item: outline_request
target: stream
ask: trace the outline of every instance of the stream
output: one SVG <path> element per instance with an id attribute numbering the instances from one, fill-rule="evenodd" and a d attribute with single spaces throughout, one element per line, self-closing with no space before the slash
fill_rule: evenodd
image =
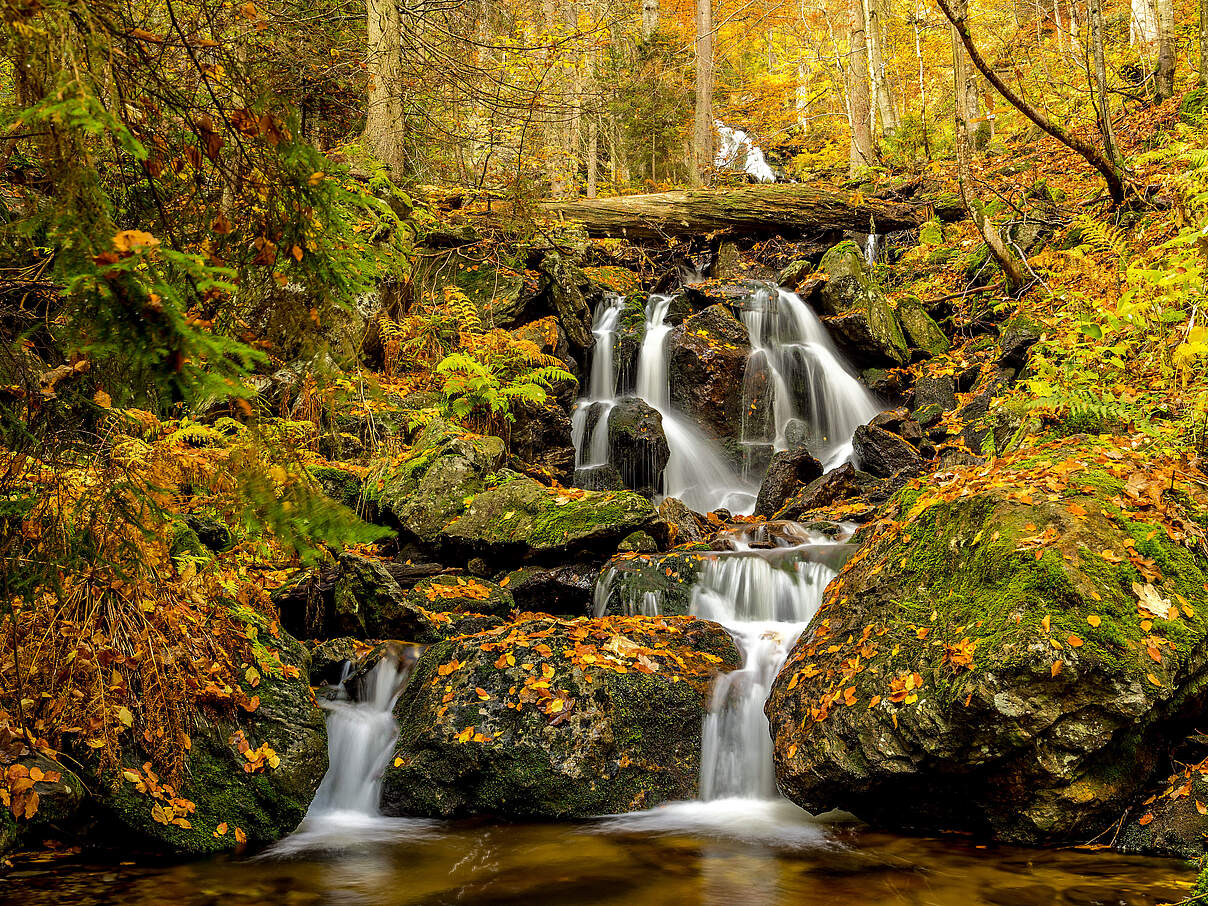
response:
<path id="1" fill-rule="evenodd" d="M 1191 873 L 1179 860 L 1125 857 L 1106 850 L 1039 850 L 981 845 L 963 838 L 911 838 L 869 831 L 844 814 L 813 816 L 779 796 L 764 701 L 780 667 L 821 604 L 824 590 L 849 550 L 850 525 L 825 533 L 803 525 L 774 536 L 758 525 L 733 533 L 729 550 L 709 553 L 690 595 L 690 613 L 723 625 L 744 657 L 742 667 L 718 678 L 702 731 L 701 776 L 697 799 L 577 823 L 513 824 L 385 818 L 378 811 L 380 780 L 397 736 L 391 710 L 407 679 L 406 670 L 385 659 L 363 678 L 341 683 L 327 702 L 330 768 L 299 830 L 263 853 L 186 864 L 26 865 L 0 880 L 0 901 L 25 904 L 311 904 L 761 904 L 884 903 L 941 906 L 1054 904 L 1136 906 L 1181 900 L 1190 891 Z M 792 293 L 761 288 L 743 303 L 741 314 L 753 342 L 745 382 L 742 447 L 786 450 L 797 434 L 829 470 L 851 458 L 851 433 L 880 409 L 840 357 L 814 312 Z M 759 484 L 670 403 L 667 346 L 669 296 L 651 295 L 646 310 L 646 329 L 637 364 L 635 393 L 660 413 L 670 449 L 663 490 L 703 512 L 723 505 L 735 512 L 751 512 Z M 607 419 L 619 397 L 612 350 L 623 301 L 609 298 L 595 314 L 596 347 L 588 390 L 574 412 L 573 429 L 580 467 L 607 463 Z M 631 613 L 659 615 L 663 602 L 651 593 L 626 603 Z M 596 601 L 607 602 L 610 575 L 606 570 Z"/>

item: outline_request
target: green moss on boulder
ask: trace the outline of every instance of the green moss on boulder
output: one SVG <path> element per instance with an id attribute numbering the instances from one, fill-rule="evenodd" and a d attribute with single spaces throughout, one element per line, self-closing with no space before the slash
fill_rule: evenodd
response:
<path id="1" fill-rule="evenodd" d="M 901 365 L 909 361 L 909 352 L 906 339 L 893 307 L 865 264 L 862 250 L 853 241 L 845 240 L 827 251 L 818 267 L 828 277 L 818 294 L 819 307 L 831 332 L 861 367 L 875 365 Z"/>

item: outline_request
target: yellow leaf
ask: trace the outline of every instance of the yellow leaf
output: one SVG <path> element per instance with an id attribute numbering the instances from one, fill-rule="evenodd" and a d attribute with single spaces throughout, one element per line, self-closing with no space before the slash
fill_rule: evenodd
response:
<path id="1" fill-rule="evenodd" d="M 1061 673 L 1064 663 L 1062 660 L 1055 660 L 1051 667 L 1051 676 L 1055 678 L 1057 676 Z"/>
<path id="2" fill-rule="evenodd" d="M 1147 674 L 1147 678 L 1151 684 L 1158 687 L 1162 687 L 1162 683 L 1151 673 Z"/>
<path id="3" fill-rule="evenodd" d="M 127 707 L 122 706 L 117 709 L 117 716 L 121 723 L 127 727 L 131 727 L 133 723 L 133 715 Z"/>
<path id="4" fill-rule="evenodd" d="M 109 409 L 112 405 L 112 398 L 103 390 L 98 388 L 93 397 L 93 402 L 102 408 Z"/>
<path id="5" fill-rule="evenodd" d="M 1092 614 L 1086 617 L 1087 623 L 1092 627 L 1098 627 L 1101 623 L 1101 619 L 1098 615 Z"/>

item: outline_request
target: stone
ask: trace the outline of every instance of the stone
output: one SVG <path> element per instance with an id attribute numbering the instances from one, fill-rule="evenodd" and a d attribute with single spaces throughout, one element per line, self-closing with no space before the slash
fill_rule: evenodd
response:
<path id="1" fill-rule="evenodd" d="M 631 492 L 598 492 L 548 488 L 531 479 L 517 476 L 508 479 L 475 497 L 463 514 L 443 529 L 441 536 L 446 547 L 496 563 L 519 557 L 542 558 L 562 558 L 575 551 L 613 551 L 619 540 L 634 531 L 645 528 L 656 518 L 656 511 L 648 499 Z"/>
<path id="2" fill-rule="evenodd" d="M 620 473 L 624 486 L 648 498 L 653 498 L 661 488 L 663 473 L 670 456 L 669 446 L 663 430 L 661 414 L 638 397 L 627 397 L 618 401 L 610 412 L 607 427 L 609 454 L 609 461 Z"/>
<path id="3" fill-rule="evenodd" d="M 941 328 L 927 312 L 917 298 L 908 296 L 898 300 L 897 309 L 897 316 L 910 347 L 922 353 L 925 358 L 940 355 L 950 350 L 951 344 Z"/>
<path id="4" fill-rule="evenodd" d="M 575 470 L 573 483 L 576 488 L 596 491 L 625 490 L 626 487 L 620 473 L 613 464 L 602 464 L 578 468 Z"/>
<path id="5" fill-rule="evenodd" d="M 431 647 L 420 660 L 395 709 L 401 733 L 383 779 L 382 807 L 385 814 L 442 817 L 485 815 L 513 818 L 563 819 L 647 809 L 666 801 L 693 798 L 699 785 L 701 730 L 713 679 L 719 671 L 736 667 L 741 662 L 731 637 L 717 624 L 689 618 L 570 621 L 550 617 L 523 621 L 464 640 L 453 640 Z"/>
<path id="6" fill-rule="evenodd" d="M 743 381 L 750 344 L 747 330 L 725 305 L 716 304 L 695 315 L 670 332 L 667 339 L 671 401 L 695 423 L 719 439 L 739 440 L 742 432 Z"/>
<path id="7" fill-rule="evenodd" d="M 994 482 L 971 482 L 961 494 L 934 495 L 928 487 L 906 488 L 887 517 L 892 527 L 876 530 L 828 590 L 821 612 L 798 642 L 773 686 L 767 707 L 773 734 L 778 785 L 790 799 L 814 813 L 840 807 L 877 826 L 924 832 L 963 830 L 1013 843 L 1043 844 L 1111 835 L 1124 812 L 1140 798 L 1155 768 L 1167 768 L 1172 747 L 1208 702 L 1208 652 L 1204 621 L 1139 614 L 1137 591 L 1146 581 L 1125 556 L 1114 562 L 1099 553 L 1135 549 L 1162 573 L 1156 596 L 1204 612 L 1208 557 L 1173 540 L 1144 514 L 1124 515 L 1116 503 L 1136 465 L 1119 472 L 1095 465 L 1095 453 L 1076 440 L 1045 453 L 1046 460 L 1087 462 L 1058 500 L 1020 495 L 1016 490 L 1048 474 L 1043 464 L 1006 467 Z M 1163 639 L 1160 664 L 1147 653 L 1151 635 Z M 1204 519 L 1201 499 L 1177 518 Z M 842 686 L 851 706 L 822 696 Z M 858 650 L 862 671 L 843 672 Z"/>
<path id="8" fill-rule="evenodd" d="M 919 451 L 905 439 L 882 428 L 871 426 L 859 426 L 853 436 L 854 457 L 860 468 L 876 477 L 889 478 L 900 474 L 913 475 L 921 471 L 924 461 Z"/>
<path id="9" fill-rule="evenodd" d="M 932 405 L 938 406 L 941 412 L 947 412 L 955 410 L 958 405 L 955 379 L 949 375 L 935 375 L 924 373 L 915 382 L 913 394 L 913 409 L 917 411 L 927 406 Z"/>
<path id="10" fill-rule="evenodd" d="M 258 697 L 258 707 L 251 713 L 232 707 L 230 713 L 219 716 L 197 712 L 191 715 L 185 770 L 176 784 L 161 776 L 157 783 L 170 785 L 173 795 L 196 805 L 187 817 L 188 827 L 154 821 L 151 808 L 160 801 L 136 788 L 136 782 L 148 786 L 143 764 L 149 759 L 136 738 L 122 738 L 117 756 L 124 773 L 114 776 L 89 754 L 82 758 L 93 803 L 108 834 L 118 834 L 133 849 L 144 847 L 163 852 L 199 855 L 240 848 L 232 829 L 238 827 L 253 846 L 273 842 L 293 831 L 303 818 L 328 765 L 325 714 L 315 703 L 309 684 L 309 656 L 304 646 L 248 608 L 235 608 L 233 614 L 255 632 L 261 666 L 257 686 L 244 685 L 244 692 Z M 242 768 L 250 762 L 240 750 L 241 742 L 253 749 L 267 745 L 279 760 L 275 767 L 266 764 L 250 773 Z M 226 825 L 228 833 L 217 832 L 220 825 Z"/>
<path id="11" fill-rule="evenodd" d="M 1014 317 L 1004 324 L 1000 333 L 999 344 L 1000 351 L 997 361 L 999 365 L 1016 369 L 1021 369 L 1026 365 L 1031 349 L 1041 338 L 1041 330 L 1039 326 L 1023 317 Z"/>
<path id="12" fill-rule="evenodd" d="M 435 614 L 480 614 L 506 618 L 516 607 L 510 590 L 495 583 L 481 578 L 448 574 L 419 580 L 406 594 L 407 601 L 417 607 Z"/>
<path id="13" fill-rule="evenodd" d="M 870 508 L 888 499 L 893 489 L 888 481 L 859 470 L 850 463 L 845 463 L 816 479 L 792 497 L 773 517 L 778 520 L 794 520 L 813 510 L 826 508 L 838 502 L 856 499 L 866 499 Z"/>
<path id="14" fill-rule="evenodd" d="M 847 351 L 858 367 L 905 364 L 910 360 L 907 343 L 897 316 L 886 295 L 876 283 L 864 261 L 862 249 L 848 239 L 836 245 L 823 256 L 818 270 L 827 274 L 827 280 L 819 294 L 819 310 L 835 338 Z"/>
<path id="15" fill-rule="evenodd" d="M 621 540 L 617 547 L 618 552 L 652 553 L 658 551 L 658 546 L 654 539 L 649 533 L 642 531 L 632 533 Z"/>
<path id="16" fill-rule="evenodd" d="M 590 615 L 593 595 L 600 569 L 598 565 L 580 561 L 551 567 L 525 567 L 512 571 L 500 582 L 511 591 L 517 609 L 521 612 L 532 612 L 571 616 Z"/>
<path id="17" fill-rule="evenodd" d="M 465 511 L 467 500 L 485 488 L 489 477 L 503 464 L 505 449 L 501 438 L 473 434 L 439 419 L 434 419 L 424 429 L 404 457 L 382 456 L 371 462 L 365 482 L 365 497 L 379 507 L 383 516 L 400 528 L 406 536 L 428 545 L 436 543 L 445 527 Z"/>
<path id="18" fill-rule="evenodd" d="M 808 259 L 800 258 L 794 260 L 779 273 L 777 280 L 779 285 L 794 291 L 810 274 L 812 270 L 812 264 Z"/>
<path id="19" fill-rule="evenodd" d="M 869 421 L 869 426 L 884 429 L 902 438 L 919 450 L 921 454 L 928 458 L 934 455 L 934 449 L 924 431 L 922 424 L 910 415 L 909 410 L 900 407 L 880 413 Z"/>
<path id="20" fill-rule="evenodd" d="M 576 455 L 572 439 L 571 422 L 567 409 L 554 400 L 547 400 L 543 405 L 523 400 L 512 409 L 514 419 L 509 430 L 510 450 L 518 459 L 560 481 L 567 481 L 573 473 Z"/>
<path id="21" fill-rule="evenodd" d="M 692 550 L 683 550 L 657 554 L 618 554 L 611 559 L 601 573 L 595 597 L 593 616 L 657 615 L 687 616 L 690 608 L 691 592 L 707 554 Z"/>
<path id="22" fill-rule="evenodd" d="M 676 497 L 665 497 L 658 506 L 658 517 L 672 529 L 668 533 L 671 546 L 683 544 L 700 543 L 703 539 L 701 521 L 692 510 Z"/>
<path id="23" fill-rule="evenodd" d="M 822 465 L 803 446 L 796 449 L 778 452 L 772 458 L 760 487 L 754 509 L 754 515 L 768 517 L 783 507 L 788 500 L 803 486 L 820 477 L 823 473 Z"/>

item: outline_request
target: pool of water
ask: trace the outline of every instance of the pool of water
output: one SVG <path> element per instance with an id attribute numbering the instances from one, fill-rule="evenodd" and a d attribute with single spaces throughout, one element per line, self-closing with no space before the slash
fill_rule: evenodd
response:
<path id="1" fill-rule="evenodd" d="M 1177 902 L 1188 895 L 1195 872 L 1177 860 L 1126 857 L 1105 851 L 1049 850 L 981 846 L 961 838 L 913 838 L 877 833 L 849 824 L 815 821 L 781 803 L 753 813 L 748 804 L 731 809 L 724 803 L 687 803 L 653 812 L 576 824 L 522 824 L 446 823 L 333 816 L 301 832 L 268 853 L 179 864 L 21 863 L 0 881 L 0 902 L 26 906 L 116 904 L 200 904 L 390 906 L 410 904 L 474 904 L 478 906 L 661 906 L 665 904 L 736 906 L 833 906 L 893 904 L 916 906 L 1029 906 L 1047 904 L 1131 906 Z"/>

